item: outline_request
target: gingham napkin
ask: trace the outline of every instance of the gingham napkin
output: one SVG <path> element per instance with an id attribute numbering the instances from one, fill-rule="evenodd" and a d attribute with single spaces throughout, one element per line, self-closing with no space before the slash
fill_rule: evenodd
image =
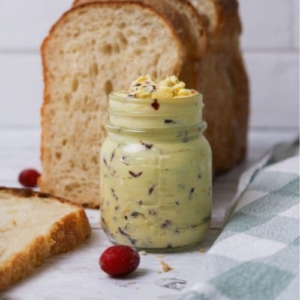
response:
<path id="1" fill-rule="evenodd" d="M 241 176 L 237 195 L 233 200 L 229 208 L 227 222 L 221 234 L 207 254 L 204 265 L 200 266 L 195 279 L 196 284 L 192 285 L 181 295 L 180 300 L 229 300 L 247 300 L 251 299 L 260 300 L 299 300 L 299 141 L 289 144 L 283 144 L 279 145 Z"/>

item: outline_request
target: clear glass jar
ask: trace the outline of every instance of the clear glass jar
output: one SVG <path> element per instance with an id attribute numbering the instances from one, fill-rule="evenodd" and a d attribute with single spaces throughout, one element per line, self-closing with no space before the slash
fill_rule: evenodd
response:
<path id="1" fill-rule="evenodd" d="M 150 251 L 180 249 L 194 245 L 202 240 L 210 225 L 211 215 L 212 175 L 211 148 L 202 133 L 206 127 L 206 123 L 202 121 L 202 112 L 203 104 L 201 94 L 176 98 L 161 100 L 130 98 L 124 93 L 111 93 L 109 99 L 109 125 L 107 125 L 108 135 L 102 146 L 100 155 L 101 217 L 101 224 L 109 239 L 114 243 L 131 245 L 136 248 Z"/>

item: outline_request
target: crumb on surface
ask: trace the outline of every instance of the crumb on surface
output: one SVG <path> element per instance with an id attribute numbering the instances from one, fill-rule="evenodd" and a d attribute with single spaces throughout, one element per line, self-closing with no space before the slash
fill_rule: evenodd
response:
<path id="1" fill-rule="evenodd" d="M 206 251 L 206 249 L 202 248 L 200 248 L 199 251 L 201 253 L 205 253 Z"/>
<path id="2" fill-rule="evenodd" d="M 173 268 L 163 261 L 161 260 L 160 262 L 162 267 L 162 271 L 164 272 L 168 272 L 175 269 L 173 269 Z"/>
<path id="3" fill-rule="evenodd" d="M 158 255 L 155 257 L 160 258 L 164 258 L 166 256 L 162 255 Z"/>
<path id="4" fill-rule="evenodd" d="M 147 255 L 147 252 L 145 251 L 139 251 L 139 253 L 138 251 L 139 255 Z"/>

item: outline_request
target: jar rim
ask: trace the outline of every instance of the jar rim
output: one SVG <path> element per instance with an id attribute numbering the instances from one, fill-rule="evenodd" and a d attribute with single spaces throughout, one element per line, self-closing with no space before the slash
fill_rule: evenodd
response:
<path id="1" fill-rule="evenodd" d="M 108 111 L 109 115 L 109 120 L 113 125 L 134 128 L 165 128 L 166 124 L 171 127 L 181 127 L 197 125 L 202 122 L 202 112 L 203 106 L 202 95 L 198 94 L 181 98 L 160 99 L 144 98 L 138 98 L 128 97 L 127 93 L 113 92 L 110 94 Z"/>
<path id="2" fill-rule="evenodd" d="M 202 99 L 203 95 L 201 93 L 197 93 L 192 95 L 169 98 L 155 99 L 149 97 L 147 98 L 138 98 L 132 97 L 128 95 L 128 92 L 124 91 L 114 91 L 109 94 L 109 98 L 113 98 L 113 100 L 117 100 L 120 102 L 130 102 L 140 104 L 148 104 L 156 100 L 163 103 L 181 105 L 185 105 L 190 102 L 193 103 L 196 99 L 201 101 L 203 105 L 203 103 Z"/>

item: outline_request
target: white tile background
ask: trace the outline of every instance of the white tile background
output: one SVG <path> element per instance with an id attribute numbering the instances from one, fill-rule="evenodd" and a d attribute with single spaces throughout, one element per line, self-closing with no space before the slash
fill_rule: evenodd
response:
<path id="1" fill-rule="evenodd" d="M 299 0 L 240 0 L 240 10 L 243 26 L 242 46 L 251 82 L 251 128 L 285 128 L 298 127 L 299 121 Z M 42 91 L 43 87 L 39 51 L 40 44 L 52 25 L 64 11 L 70 7 L 72 0 L 0 0 L 0 127 L 39 127 L 39 110 L 42 100 Z"/>

